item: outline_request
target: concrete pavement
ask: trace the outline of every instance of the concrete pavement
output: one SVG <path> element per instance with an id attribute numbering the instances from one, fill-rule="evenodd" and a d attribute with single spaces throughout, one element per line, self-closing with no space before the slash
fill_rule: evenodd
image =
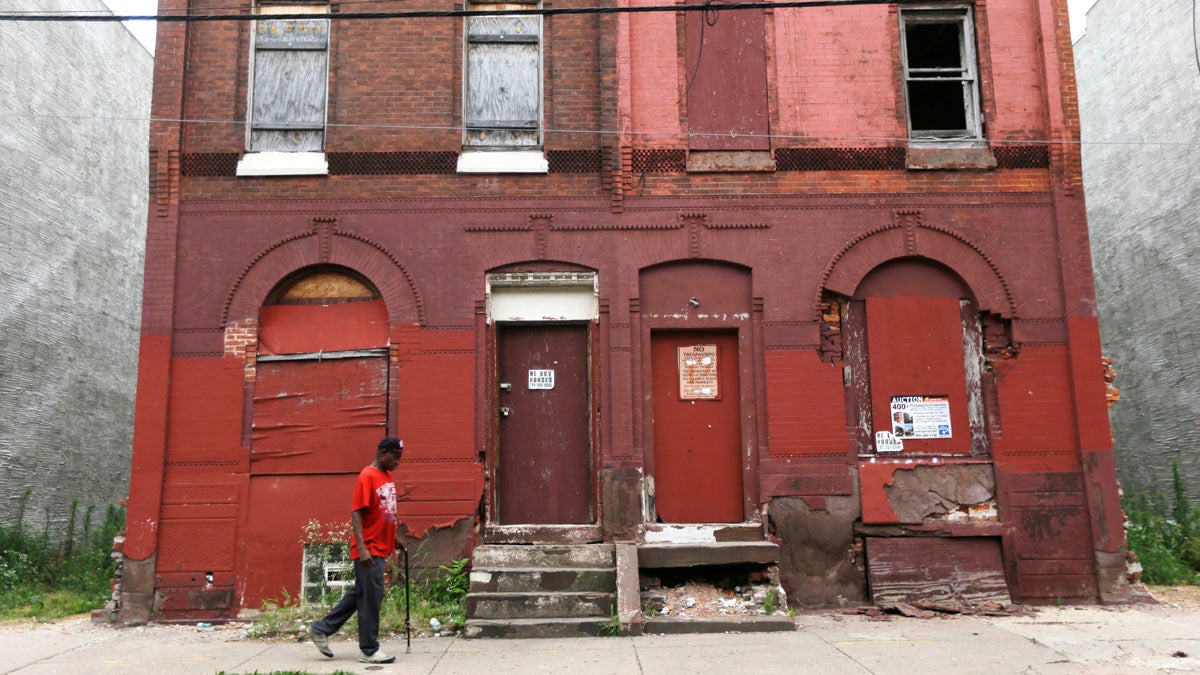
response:
<path id="1" fill-rule="evenodd" d="M 252 640 L 239 625 L 207 627 L 154 625 L 124 629 L 96 624 L 82 618 L 47 624 L 0 624 L 0 672 L 27 675 L 54 673 L 186 674 L 299 672 L 318 673 L 419 673 L 435 675 L 555 672 L 591 674 L 622 673 L 735 675 L 741 673 L 849 673 L 910 675 L 915 672 L 1068 674 L 1096 673 L 1200 672 L 1200 611 L 1141 605 L 1130 607 L 1051 607 L 1005 617 L 940 616 L 930 619 L 895 617 L 883 621 L 833 611 L 798 615 L 795 633 L 725 634 L 522 640 L 467 640 L 459 638 L 415 638 L 407 655 L 403 636 L 384 641 L 385 650 L 398 656 L 396 664 L 372 667 L 356 661 L 356 644 L 339 636 L 330 641 L 336 658 L 326 659 L 308 642 Z"/>

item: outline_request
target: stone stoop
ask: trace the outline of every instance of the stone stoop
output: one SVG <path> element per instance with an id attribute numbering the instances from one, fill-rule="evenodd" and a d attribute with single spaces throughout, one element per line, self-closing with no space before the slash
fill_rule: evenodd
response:
<path id="1" fill-rule="evenodd" d="M 611 622 L 616 603 L 616 565 L 613 544 L 591 544 L 587 545 L 486 545 L 475 548 L 466 607 L 467 619 L 463 635 L 469 638 L 502 637 L 509 638 L 584 637 L 601 635 Z"/>

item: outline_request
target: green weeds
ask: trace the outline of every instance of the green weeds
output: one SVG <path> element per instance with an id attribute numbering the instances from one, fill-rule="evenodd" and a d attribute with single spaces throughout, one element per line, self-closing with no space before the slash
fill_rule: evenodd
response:
<path id="1" fill-rule="evenodd" d="M 419 578 L 412 577 L 409 589 L 411 623 L 414 633 L 425 629 L 435 617 L 447 628 L 453 627 L 460 628 L 465 621 L 465 601 L 469 583 L 468 559 L 461 558 L 448 565 L 439 565 L 436 573 Z M 340 594 L 325 596 L 322 602 L 305 604 L 285 593 L 280 600 L 266 602 L 249 630 L 253 637 L 306 637 L 308 625 L 325 614 L 339 598 Z M 405 585 L 402 571 L 395 570 L 387 576 L 389 581 L 380 614 L 380 634 L 403 634 L 405 615 Z M 342 629 L 341 634 L 353 635 L 356 630 L 356 619 L 352 617 Z"/>
<path id="2" fill-rule="evenodd" d="M 26 507 L 31 491 L 27 490 L 20 500 L 16 525 L 0 525 L 0 619 L 29 618 L 48 620 L 101 608 L 111 596 L 111 583 L 115 569 L 112 551 L 113 538 L 124 526 L 124 507 L 107 507 L 102 522 L 94 527 L 95 507 L 89 506 L 80 517 L 78 500 L 73 501 L 66 529 L 59 537 L 51 534 L 49 507 L 45 508 L 45 523 L 39 532 L 30 531 L 25 521 Z"/>
<path id="3" fill-rule="evenodd" d="M 1128 547 L 1135 552 L 1143 568 L 1142 579 L 1145 583 L 1172 585 L 1200 583 L 1200 508 L 1193 507 L 1188 500 L 1176 462 L 1173 466 L 1172 504 L 1168 505 L 1161 492 L 1150 499 L 1145 493 L 1123 499 L 1123 506 L 1128 520 L 1127 535 Z"/>

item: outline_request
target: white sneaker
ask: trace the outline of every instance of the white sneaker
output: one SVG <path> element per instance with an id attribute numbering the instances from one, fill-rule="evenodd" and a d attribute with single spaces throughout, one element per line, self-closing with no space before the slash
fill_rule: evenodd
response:
<path id="1" fill-rule="evenodd" d="M 369 655 L 361 652 L 358 659 L 360 662 L 374 664 L 383 664 L 392 663 L 396 660 L 395 656 L 388 655 L 381 650 Z"/>

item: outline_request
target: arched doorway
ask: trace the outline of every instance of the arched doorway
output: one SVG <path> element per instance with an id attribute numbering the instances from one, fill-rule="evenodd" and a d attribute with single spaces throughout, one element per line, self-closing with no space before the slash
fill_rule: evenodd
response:
<path id="1" fill-rule="evenodd" d="M 880 264 L 863 278 L 846 304 L 846 349 L 860 454 L 951 455 L 980 455 L 989 452 L 981 376 L 984 364 L 979 312 L 971 289 L 950 269 L 933 261 L 917 258 L 903 258 Z"/>
<path id="2" fill-rule="evenodd" d="M 307 522 L 342 523 L 348 519 L 349 496 L 354 476 L 373 459 L 377 441 L 387 433 L 389 418 L 389 330 L 387 310 L 376 287 L 362 275 L 343 266 L 321 265 L 298 270 L 278 283 L 267 296 L 258 314 L 258 340 L 251 381 L 246 384 L 249 428 L 249 505 L 239 535 L 239 566 L 244 583 L 243 601 L 250 607 L 301 585 L 304 528 Z"/>

